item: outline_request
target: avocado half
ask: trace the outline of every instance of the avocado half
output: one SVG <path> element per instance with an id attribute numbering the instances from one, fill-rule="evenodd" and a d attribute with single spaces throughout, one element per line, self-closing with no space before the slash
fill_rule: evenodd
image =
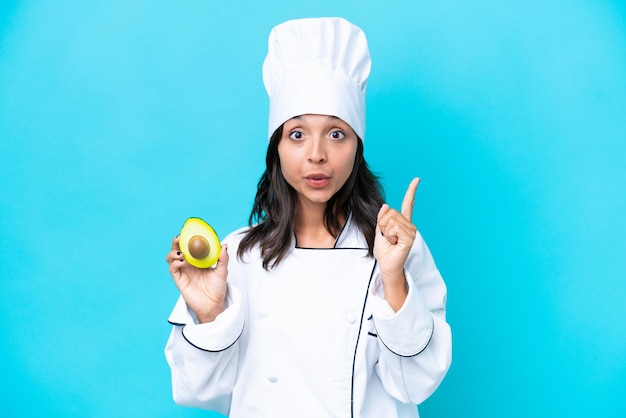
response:
<path id="1" fill-rule="evenodd" d="M 200 218 L 192 217 L 186 220 L 180 232 L 179 239 L 179 247 L 184 256 L 185 260 L 190 264 L 198 268 L 208 268 L 216 264 L 221 250 L 221 247 L 218 235 L 210 225 Z"/>

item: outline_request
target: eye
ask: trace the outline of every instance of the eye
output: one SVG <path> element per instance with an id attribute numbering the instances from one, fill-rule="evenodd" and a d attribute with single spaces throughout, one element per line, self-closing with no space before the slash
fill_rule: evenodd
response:
<path id="1" fill-rule="evenodd" d="M 299 140 L 303 139 L 304 135 L 301 131 L 293 131 L 289 134 L 289 138 L 293 140 Z"/>
<path id="2" fill-rule="evenodd" d="M 345 133 L 340 130 L 335 130 L 330 133 L 330 137 L 335 140 L 340 140 L 345 138 Z"/>

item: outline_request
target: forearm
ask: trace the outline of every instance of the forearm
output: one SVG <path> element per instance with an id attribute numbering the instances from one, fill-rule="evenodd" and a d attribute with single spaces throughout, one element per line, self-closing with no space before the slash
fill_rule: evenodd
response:
<path id="1" fill-rule="evenodd" d="M 444 282 L 423 240 L 419 236 L 405 266 L 404 274 L 406 278 L 407 294 L 403 304 L 396 310 L 388 299 L 388 292 L 381 274 L 373 288 L 373 317 L 381 351 L 377 367 L 377 371 L 387 392 L 403 402 L 420 403 L 436 389 L 443 379 L 451 363 L 452 344 L 450 327 L 446 320 L 446 308 L 447 290 Z"/>
<path id="2" fill-rule="evenodd" d="M 238 347 L 233 345 L 225 350 L 217 352 L 204 351 L 191 344 L 183 335 L 183 326 L 174 326 L 165 349 L 166 358 L 171 370 L 172 388 L 172 395 L 175 402 L 181 405 L 214 410 L 227 414 L 230 404 L 230 400 L 237 373 L 236 359 Z"/>
<path id="3" fill-rule="evenodd" d="M 174 399 L 179 404 L 227 412 L 231 394 L 236 379 L 238 364 L 238 342 L 244 327 L 244 318 L 240 290 L 230 286 L 225 310 L 209 323 L 202 323 L 189 308 L 181 296 L 169 318 L 169 322 L 174 325 L 165 349 L 166 357 L 172 373 L 172 391 Z"/>
<path id="4" fill-rule="evenodd" d="M 393 310 L 396 313 L 403 305 L 405 303 L 408 292 L 408 285 L 404 273 L 386 276 L 382 273 L 381 278 L 383 285 L 384 298 Z"/>
<path id="5" fill-rule="evenodd" d="M 377 367 L 377 372 L 387 392 L 395 398 L 405 403 L 420 404 L 430 396 L 442 382 L 451 364 L 451 335 L 450 328 L 447 323 L 434 315 L 433 331 L 430 339 L 422 351 L 413 356 L 401 356 L 393 352 L 381 343 L 381 353 Z"/>

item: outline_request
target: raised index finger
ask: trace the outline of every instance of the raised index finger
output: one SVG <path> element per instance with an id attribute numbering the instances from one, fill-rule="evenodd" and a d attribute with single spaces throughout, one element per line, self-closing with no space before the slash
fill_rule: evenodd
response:
<path id="1" fill-rule="evenodd" d="M 402 203 L 401 210 L 401 214 L 407 219 L 412 222 L 412 209 L 413 211 L 415 193 L 420 181 L 420 178 L 414 178 L 409 185 L 406 192 Z"/>

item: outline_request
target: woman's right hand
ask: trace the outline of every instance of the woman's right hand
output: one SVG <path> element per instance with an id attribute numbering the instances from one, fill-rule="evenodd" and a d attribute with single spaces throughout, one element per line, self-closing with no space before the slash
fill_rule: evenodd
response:
<path id="1" fill-rule="evenodd" d="M 227 289 L 228 261 L 227 245 L 222 246 L 217 265 L 213 268 L 199 269 L 186 262 L 179 246 L 179 237 L 175 237 L 172 242 L 171 250 L 165 258 L 169 265 L 169 271 L 176 285 L 189 308 L 194 311 L 200 323 L 212 322 L 225 308 L 225 301 Z"/>

